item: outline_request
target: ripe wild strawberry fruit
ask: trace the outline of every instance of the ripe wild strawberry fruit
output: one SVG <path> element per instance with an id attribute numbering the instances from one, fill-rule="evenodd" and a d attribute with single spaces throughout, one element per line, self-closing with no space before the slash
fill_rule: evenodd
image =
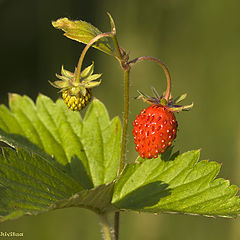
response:
<path id="1" fill-rule="evenodd" d="M 150 97 L 140 93 L 139 99 L 140 97 L 146 102 L 152 105 L 142 110 L 139 115 L 137 115 L 133 123 L 133 130 L 134 142 L 136 145 L 135 149 L 139 154 L 142 158 L 147 158 L 149 159 L 158 157 L 158 155 L 164 153 L 166 149 L 170 146 L 176 137 L 178 125 L 173 111 L 189 110 L 193 105 L 193 104 L 185 106 L 175 105 L 186 97 L 186 94 L 181 96 L 174 101 L 171 97 L 167 102 L 162 96 L 160 97 L 153 88 L 153 90 L 155 97 Z"/>
<path id="2" fill-rule="evenodd" d="M 139 153 L 142 158 L 157 158 L 159 153 L 164 153 L 167 148 L 171 145 L 173 141 L 176 137 L 177 127 L 178 125 L 173 112 L 166 107 L 157 103 L 156 105 L 152 105 L 147 108 L 143 109 L 140 113 L 136 118 L 133 123 L 134 128 L 133 129 L 134 141 L 136 145 L 136 149 Z"/>

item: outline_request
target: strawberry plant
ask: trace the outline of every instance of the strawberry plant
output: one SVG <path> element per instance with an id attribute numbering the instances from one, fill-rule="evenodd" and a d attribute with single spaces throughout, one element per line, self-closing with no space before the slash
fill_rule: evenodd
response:
<path id="1" fill-rule="evenodd" d="M 0 106 L 0 221 L 15 219 L 27 215 L 35 215 L 57 209 L 72 207 L 86 208 L 98 214 L 102 227 L 103 239 L 119 239 L 119 225 L 120 213 L 127 210 L 154 213 L 176 213 L 217 217 L 234 217 L 240 215 L 240 200 L 237 195 L 238 187 L 234 185 L 230 185 L 229 181 L 216 177 L 220 169 L 220 163 L 203 160 L 199 161 L 200 155 L 200 150 L 193 150 L 180 154 L 180 150 L 174 151 L 173 142 L 176 138 L 178 125 L 174 113 L 186 110 L 190 110 L 193 104 L 182 106 L 178 104 L 185 99 L 186 94 L 174 98 L 171 94 L 171 80 L 169 71 L 165 64 L 155 57 L 145 56 L 130 60 L 129 54 L 121 47 L 118 42 L 115 23 L 109 13 L 111 31 L 103 33 L 89 23 L 82 21 L 72 21 L 66 18 L 62 18 L 52 23 L 54 27 L 63 30 L 65 36 L 76 41 L 86 44 L 81 54 L 76 68 L 72 72 L 62 67 L 61 75 L 56 74 L 58 79 L 50 84 L 60 90 L 63 99 L 59 99 L 55 102 L 46 96 L 40 94 L 34 103 L 29 97 L 16 94 L 9 94 L 9 108 L 3 105 Z M 153 89 L 154 97 L 149 97 L 141 92 L 138 98 L 149 104 L 136 118 L 133 124 L 133 132 L 136 148 L 129 151 L 136 151 L 140 154 L 135 161 L 130 159 L 131 164 L 126 164 L 126 153 L 127 131 L 129 123 L 129 77 L 132 67 L 142 61 L 151 61 L 158 64 L 165 73 L 167 81 L 167 90 L 160 95 Z M 107 109 L 101 101 L 92 97 L 95 88 L 101 85 L 100 74 L 94 73 L 94 62 L 83 70 L 83 62 L 89 47 L 93 47 L 115 58 L 119 63 L 124 75 L 124 111 L 122 124 L 118 116 L 110 120 Z M 87 110 L 84 116 L 78 111 L 87 106 Z M 114 215 L 113 222 L 109 221 L 109 215 Z"/>

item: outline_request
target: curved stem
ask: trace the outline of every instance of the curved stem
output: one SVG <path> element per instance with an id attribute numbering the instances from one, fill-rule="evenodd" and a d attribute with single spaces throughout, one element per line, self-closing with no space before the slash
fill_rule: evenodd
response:
<path id="1" fill-rule="evenodd" d="M 80 77 L 81 71 L 83 60 L 89 48 L 96 42 L 100 39 L 104 37 L 112 37 L 112 33 L 110 32 L 106 32 L 108 33 L 102 33 L 93 38 L 85 47 L 82 52 L 79 59 L 76 72 L 76 76 L 75 80 L 78 84 L 80 81 Z"/>
<path id="2" fill-rule="evenodd" d="M 107 217 L 104 213 L 103 215 L 99 215 L 100 219 L 100 222 L 102 226 L 102 231 L 104 239 L 105 240 L 112 240 L 111 229 L 107 219 Z"/>
<path id="3" fill-rule="evenodd" d="M 167 87 L 164 98 L 168 101 L 170 97 L 171 89 L 171 79 L 169 71 L 167 67 L 162 61 L 157 58 L 149 56 L 141 56 L 143 57 L 139 57 L 132 60 L 128 62 L 128 63 L 130 67 L 135 64 L 142 61 L 147 60 L 151 60 L 157 63 L 161 66 L 164 71 L 167 81 Z"/>

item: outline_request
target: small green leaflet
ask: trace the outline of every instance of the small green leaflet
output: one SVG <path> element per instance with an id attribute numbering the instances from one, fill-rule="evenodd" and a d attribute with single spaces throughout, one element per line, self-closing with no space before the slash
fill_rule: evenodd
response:
<path id="1" fill-rule="evenodd" d="M 240 198 L 236 196 L 239 187 L 229 184 L 229 181 L 219 178 L 215 180 L 221 165 L 215 162 L 202 161 L 198 162 L 200 151 L 190 151 L 176 157 L 173 161 L 164 161 L 160 158 L 148 160 L 144 160 L 138 164 L 130 164 L 124 170 L 120 178 L 116 183 L 112 202 L 117 208 L 124 209 L 129 209 L 138 211 L 158 213 L 168 213 L 175 212 L 187 214 L 211 216 L 232 217 L 237 216 L 240 212 Z"/>
<path id="2" fill-rule="evenodd" d="M 63 30 L 65 33 L 64 35 L 69 38 L 85 44 L 88 44 L 93 38 L 102 33 L 102 32 L 92 25 L 91 24 L 84 21 L 79 21 L 75 20 L 75 21 L 70 20 L 67 18 L 61 18 L 57 20 L 52 22 L 52 25 L 56 28 Z M 103 37 L 94 44 L 93 43 L 93 47 L 94 47 L 110 55 L 116 56 L 115 55 L 113 44 L 111 39 L 106 37 Z"/>

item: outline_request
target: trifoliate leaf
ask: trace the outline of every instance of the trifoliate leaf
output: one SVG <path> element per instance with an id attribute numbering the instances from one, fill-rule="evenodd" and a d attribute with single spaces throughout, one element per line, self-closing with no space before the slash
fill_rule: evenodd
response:
<path id="1" fill-rule="evenodd" d="M 174 160 L 164 161 L 159 158 L 148 160 L 144 160 L 138 164 L 129 164 L 124 170 L 119 180 L 116 183 L 112 203 L 120 209 L 128 209 L 146 212 L 163 213 L 174 212 L 188 214 L 197 214 L 209 216 L 234 217 L 240 213 L 240 198 L 236 196 L 238 190 L 237 186 L 230 185 L 228 180 L 220 179 L 215 179 L 220 169 L 220 164 L 215 162 L 201 161 L 197 163 L 200 153 L 199 151 L 190 151 L 176 157 Z"/>
<path id="2" fill-rule="evenodd" d="M 74 21 L 70 20 L 67 18 L 61 18 L 56 21 L 53 21 L 52 24 L 54 27 L 62 30 L 65 32 L 65 36 L 73 40 L 75 40 L 82 43 L 88 44 L 93 38 L 102 33 L 102 32 L 92 25 L 91 24 L 84 21 Z M 115 55 L 114 50 L 113 44 L 111 39 L 106 37 L 103 37 L 95 43 L 92 46 L 110 55 Z"/>
<path id="3" fill-rule="evenodd" d="M 38 151 L 41 156 L 45 153 L 54 157 L 55 161 L 61 165 L 86 189 L 113 181 L 116 177 L 118 169 L 120 151 L 121 131 L 121 126 L 119 118 L 115 118 L 110 122 L 107 111 L 102 103 L 95 99 L 90 106 L 83 122 L 79 113 L 68 110 L 63 100 L 59 100 L 54 104 L 48 97 L 41 95 L 37 98 L 36 104 L 33 103 L 31 99 L 25 96 L 20 96 L 16 94 L 11 94 L 9 100 L 10 110 L 2 104 L 0 108 L 0 140 L 14 147 L 19 146 L 34 152 Z"/>

